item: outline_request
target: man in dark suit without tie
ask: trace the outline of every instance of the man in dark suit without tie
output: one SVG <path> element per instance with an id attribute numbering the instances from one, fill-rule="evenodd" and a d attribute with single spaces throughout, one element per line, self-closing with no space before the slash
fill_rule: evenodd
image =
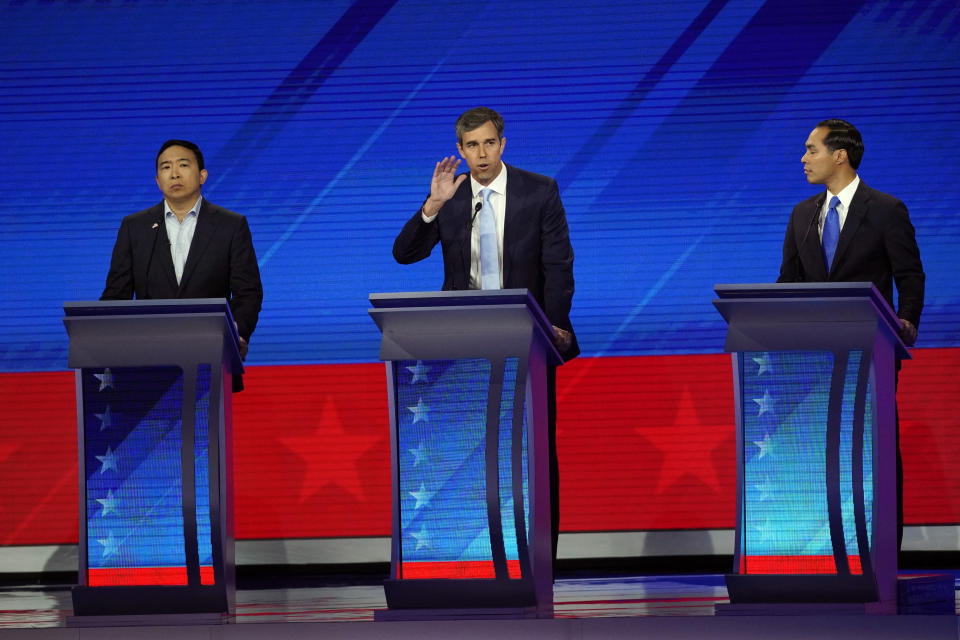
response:
<path id="1" fill-rule="evenodd" d="M 206 201 L 201 195 L 201 188 L 207 177 L 202 154 L 196 144 L 183 140 L 169 140 L 162 145 L 156 159 L 156 182 L 164 197 L 162 203 L 128 216 L 121 222 L 101 300 L 203 298 L 224 298 L 228 301 L 239 333 L 241 356 L 245 358 L 250 338 L 256 326 L 263 296 L 259 270 L 248 224 L 245 217 Z M 242 379 L 234 376 L 234 391 L 242 390 Z"/>
<path id="2" fill-rule="evenodd" d="M 437 243 L 441 245 L 444 269 L 443 290 L 526 288 L 532 293 L 556 331 L 555 345 L 565 361 L 579 355 L 579 348 L 569 317 L 574 288 L 573 257 L 565 214 L 556 182 L 551 178 L 506 165 L 500 158 L 506 143 L 503 118 L 493 109 L 478 107 L 463 113 L 455 124 L 458 151 L 468 165 L 469 173 L 455 174 L 461 160 L 451 156 L 438 161 L 432 176 L 430 194 L 423 206 L 409 219 L 395 240 L 393 255 L 400 264 L 409 264 L 427 258 Z M 559 474 L 556 447 L 556 368 L 548 367 L 548 417 L 549 427 L 553 556 L 555 561 L 559 526 Z"/>
<path id="3" fill-rule="evenodd" d="M 830 119 L 819 123 L 806 140 L 806 151 L 801 159 L 808 182 L 826 187 L 826 191 L 797 204 L 790 217 L 783 247 L 783 256 L 778 282 L 873 282 L 892 308 L 894 282 L 898 293 L 897 313 L 902 325 L 900 336 L 909 347 L 915 343 L 924 299 L 925 278 L 913 227 L 906 206 L 899 199 L 871 188 L 861 181 L 857 173 L 864 149 L 860 133 L 853 125 L 842 120 Z M 903 476 L 899 440 L 897 435 L 898 547 L 902 539 L 903 517 Z"/>

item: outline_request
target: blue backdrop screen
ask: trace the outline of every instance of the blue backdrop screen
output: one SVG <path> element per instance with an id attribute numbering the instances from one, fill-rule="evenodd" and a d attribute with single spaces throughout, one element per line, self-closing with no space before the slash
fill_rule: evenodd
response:
<path id="1" fill-rule="evenodd" d="M 10 2 L 0 7 L 0 115 L 5 155 L 0 180 L 0 265 L 5 275 L 0 295 L 0 372 L 65 369 L 67 337 L 60 320 L 63 300 L 98 298 L 121 217 L 160 201 L 153 174 L 155 152 L 167 137 L 194 139 L 203 148 L 209 173 L 204 197 L 248 216 L 264 279 L 265 305 L 248 364 L 362 362 L 376 360 L 379 335 L 366 313 L 368 292 L 437 289 L 442 281 L 439 255 L 409 268 L 393 263 L 392 239 L 425 198 L 435 161 L 456 152 L 453 121 L 466 108 L 486 103 L 506 117 L 506 162 L 558 178 L 577 258 L 573 320 L 586 355 L 645 355 L 720 351 L 725 328 L 709 301 L 716 282 L 762 282 L 776 279 L 787 216 L 795 203 L 817 192 L 800 171 L 803 142 L 818 120 L 836 116 L 855 122 L 865 137 L 864 182 L 904 199 L 912 215 L 929 281 L 919 347 L 960 346 L 960 295 L 953 279 L 960 240 L 960 159 L 960 13 L 955 2 L 716 1 L 640 2 L 447 2 L 360 0 L 353 2 Z"/>

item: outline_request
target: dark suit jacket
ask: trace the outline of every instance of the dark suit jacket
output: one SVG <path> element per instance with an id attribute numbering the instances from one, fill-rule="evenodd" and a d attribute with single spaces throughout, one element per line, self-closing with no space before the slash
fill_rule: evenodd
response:
<path id="1" fill-rule="evenodd" d="M 210 203 L 204 197 L 180 284 L 177 284 L 164 217 L 163 203 L 125 217 L 120 226 L 101 300 L 139 299 L 224 298 L 228 300 L 240 335 L 248 342 L 256 326 L 263 296 L 259 270 L 246 217 Z"/>
<path id="2" fill-rule="evenodd" d="M 914 230 L 906 207 L 899 199 L 871 188 L 861 181 L 855 193 L 840 235 L 832 267 L 827 273 L 816 221 L 826 196 L 825 192 L 801 202 L 794 208 L 789 221 L 783 248 L 783 258 L 778 282 L 873 282 L 893 308 L 893 282 L 898 290 L 899 304 L 896 308 L 898 316 L 918 326 L 923 306 L 925 279 Z"/>
<path id="3" fill-rule="evenodd" d="M 574 290 L 573 257 L 565 214 L 556 182 L 551 178 L 505 165 L 507 170 L 507 188 L 503 245 L 503 288 L 525 288 L 530 290 L 553 325 L 573 333 L 569 315 Z M 444 268 L 443 290 L 465 290 L 469 288 L 471 256 L 472 204 L 471 182 L 468 177 L 430 223 L 424 222 L 419 210 L 407 222 L 395 240 L 392 254 L 400 264 L 409 264 L 427 258 L 437 243 L 441 244 Z M 575 335 L 570 348 L 562 355 L 567 361 L 580 353 Z"/>

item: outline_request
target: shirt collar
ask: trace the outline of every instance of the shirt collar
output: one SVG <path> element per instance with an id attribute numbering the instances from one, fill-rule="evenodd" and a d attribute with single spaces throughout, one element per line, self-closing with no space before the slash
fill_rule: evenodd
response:
<path id="1" fill-rule="evenodd" d="M 474 179 L 472 174 L 470 178 L 473 195 L 475 199 L 480 199 L 480 193 L 483 188 L 490 188 L 494 192 L 501 195 L 505 195 L 506 191 L 507 177 L 506 165 L 502 164 L 500 172 L 497 177 L 493 179 L 490 184 L 486 186 L 482 185 Z"/>
<path id="2" fill-rule="evenodd" d="M 199 212 L 202 202 L 202 194 L 198 199 L 195 204 L 191 209 L 186 215 L 185 218 L 191 216 L 198 217 Z M 164 199 L 163 203 L 164 205 L 164 209 L 165 217 L 171 215 L 175 215 L 166 200 Z"/>
<path id="3" fill-rule="evenodd" d="M 833 194 L 828 189 L 826 201 L 828 204 L 834 196 L 839 198 L 840 202 L 843 206 L 845 211 L 849 211 L 850 205 L 860 182 L 859 176 L 855 174 L 855 178 L 837 194 Z"/>

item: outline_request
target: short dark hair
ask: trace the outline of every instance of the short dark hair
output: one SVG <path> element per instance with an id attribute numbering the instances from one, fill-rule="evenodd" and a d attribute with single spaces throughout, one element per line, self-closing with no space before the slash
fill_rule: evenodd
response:
<path id="1" fill-rule="evenodd" d="M 859 166 L 865 150 L 860 132 L 849 122 L 839 119 L 828 119 L 820 122 L 817 127 L 827 128 L 829 132 L 824 139 L 824 144 L 831 153 L 839 149 L 845 149 L 850 165 L 855 171 Z"/>
<path id="2" fill-rule="evenodd" d="M 194 143 L 189 141 L 176 139 L 170 139 L 163 143 L 156 156 L 155 167 L 158 171 L 159 158 L 166 149 L 172 146 L 180 146 L 188 149 L 194 152 L 198 166 L 198 170 L 204 170 L 204 162 L 203 155 L 198 146 Z"/>
<path id="3" fill-rule="evenodd" d="M 458 144 L 462 144 L 462 141 L 464 133 L 475 130 L 489 121 L 493 123 L 497 131 L 498 138 L 503 138 L 504 121 L 501 115 L 492 109 L 485 107 L 477 107 L 469 110 L 460 115 L 456 122 L 455 128 Z"/>

